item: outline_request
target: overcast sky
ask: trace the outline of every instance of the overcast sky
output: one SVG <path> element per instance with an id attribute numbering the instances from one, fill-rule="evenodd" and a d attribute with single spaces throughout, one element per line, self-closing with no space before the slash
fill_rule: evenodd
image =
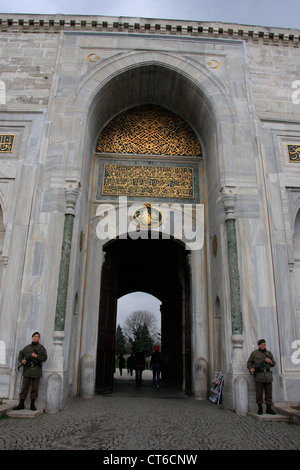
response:
<path id="1" fill-rule="evenodd" d="M 87 0 L 83 1 L 65 0 L 0 0 L 0 13 L 68 14 L 116 16 L 175 19 L 202 21 L 215 21 L 253 25 L 272 26 L 300 29 L 300 0 L 172 0 Z"/>
<path id="2" fill-rule="evenodd" d="M 118 301 L 117 325 L 118 323 L 121 326 L 123 326 L 125 320 L 128 315 L 133 312 L 139 310 L 146 310 L 150 312 L 155 314 L 159 322 L 158 328 L 160 324 L 160 309 L 161 301 L 151 295 L 140 292 L 136 292 L 122 297 Z"/>

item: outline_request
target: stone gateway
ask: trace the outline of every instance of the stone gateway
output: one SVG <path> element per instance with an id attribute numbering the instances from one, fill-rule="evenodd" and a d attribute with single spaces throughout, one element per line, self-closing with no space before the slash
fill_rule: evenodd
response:
<path id="1" fill-rule="evenodd" d="M 243 415 L 255 404 L 255 388 L 245 362 L 261 336 L 277 361 L 273 371 L 273 402 L 299 403 L 300 365 L 294 350 L 300 339 L 300 79 L 299 30 L 204 22 L 87 16 L 1 14 L 0 25 L 0 161 L 0 397 L 18 399 L 22 380 L 18 368 L 18 353 L 37 329 L 48 353 L 36 405 L 57 413 L 76 395 L 92 399 L 95 393 L 112 393 L 117 300 L 124 295 L 136 291 L 150 293 L 161 301 L 162 352 L 165 360 L 164 380 L 199 399 L 208 400 L 210 382 L 215 370 L 224 374 L 223 404 Z"/>

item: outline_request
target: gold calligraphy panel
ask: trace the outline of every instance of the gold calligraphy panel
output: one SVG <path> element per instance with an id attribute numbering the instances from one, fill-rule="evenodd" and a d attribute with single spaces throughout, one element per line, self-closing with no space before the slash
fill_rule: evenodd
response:
<path id="1" fill-rule="evenodd" d="M 196 157 L 202 155 L 200 144 L 194 132 L 186 122 L 174 113 L 162 107 L 156 105 L 148 104 L 132 108 L 116 116 L 103 130 L 98 140 L 96 148 L 96 152 L 105 153 L 114 153 L 142 155 L 155 155 L 188 156 Z"/>
<path id="2" fill-rule="evenodd" d="M 11 134 L 0 134 L 0 152 L 5 153 L 10 153 L 12 152 L 15 138 L 15 135 Z"/>
<path id="3" fill-rule="evenodd" d="M 144 196 L 151 197 L 178 198 L 194 198 L 194 172 L 193 168 L 187 167 L 146 166 L 135 166 L 114 164 L 112 165 L 104 165 L 102 191 L 102 196 L 115 196 L 124 195 L 140 197 Z"/>
<path id="4" fill-rule="evenodd" d="M 291 162 L 300 162 L 300 145 L 287 145 L 288 150 L 289 160 Z"/>

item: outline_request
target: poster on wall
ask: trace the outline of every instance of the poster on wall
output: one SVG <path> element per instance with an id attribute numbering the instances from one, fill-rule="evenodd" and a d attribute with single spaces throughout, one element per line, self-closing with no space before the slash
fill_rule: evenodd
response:
<path id="1" fill-rule="evenodd" d="M 209 399 L 212 403 L 219 405 L 221 401 L 223 385 L 224 385 L 224 378 L 222 372 L 214 372 L 214 375 L 212 381 L 212 386 L 210 390 L 210 394 Z"/>

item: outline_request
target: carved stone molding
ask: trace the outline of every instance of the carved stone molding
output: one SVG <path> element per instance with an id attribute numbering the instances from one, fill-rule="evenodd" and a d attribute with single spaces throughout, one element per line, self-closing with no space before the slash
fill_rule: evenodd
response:
<path id="1" fill-rule="evenodd" d="M 9 257 L 8 256 L 4 256 L 0 255 L 0 266 L 4 268 L 4 270 L 7 266 Z"/>
<path id="2" fill-rule="evenodd" d="M 75 208 L 79 193 L 80 185 L 79 181 L 75 183 L 70 183 L 66 186 L 65 191 L 66 205 L 65 214 L 70 214 L 74 216 L 75 214 Z"/>
<path id="3" fill-rule="evenodd" d="M 242 41 L 262 44 L 266 46 L 286 46 L 299 47 L 300 34 L 298 29 L 291 29 L 276 27 L 269 27 L 216 22 L 217 23 L 181 20 L 170 20 L 138 18 L 128 17 L 121 21 L 119 17 L 80 15 L 62 15 L 18 14 L 13 13 L 9 14 L 1 14 L 0 21 L 0 31 L 4 33 L 42 33 L 79 32 L 85 31 L 111 34 L 116 33 L 152 35 L 165 37 L 170 36 L 181 39 L 185 37 L 196 39 L 205 38 Z"/>
<path id="4" fill-rule="evenodd" d="M 225 210 L 226 214 L 226 220 L 233 219 L 235 219 L 235 209 L 237 197 L 237 194 L 234 186 L 226 186 L 221 189 L 222 197 Z"/>

